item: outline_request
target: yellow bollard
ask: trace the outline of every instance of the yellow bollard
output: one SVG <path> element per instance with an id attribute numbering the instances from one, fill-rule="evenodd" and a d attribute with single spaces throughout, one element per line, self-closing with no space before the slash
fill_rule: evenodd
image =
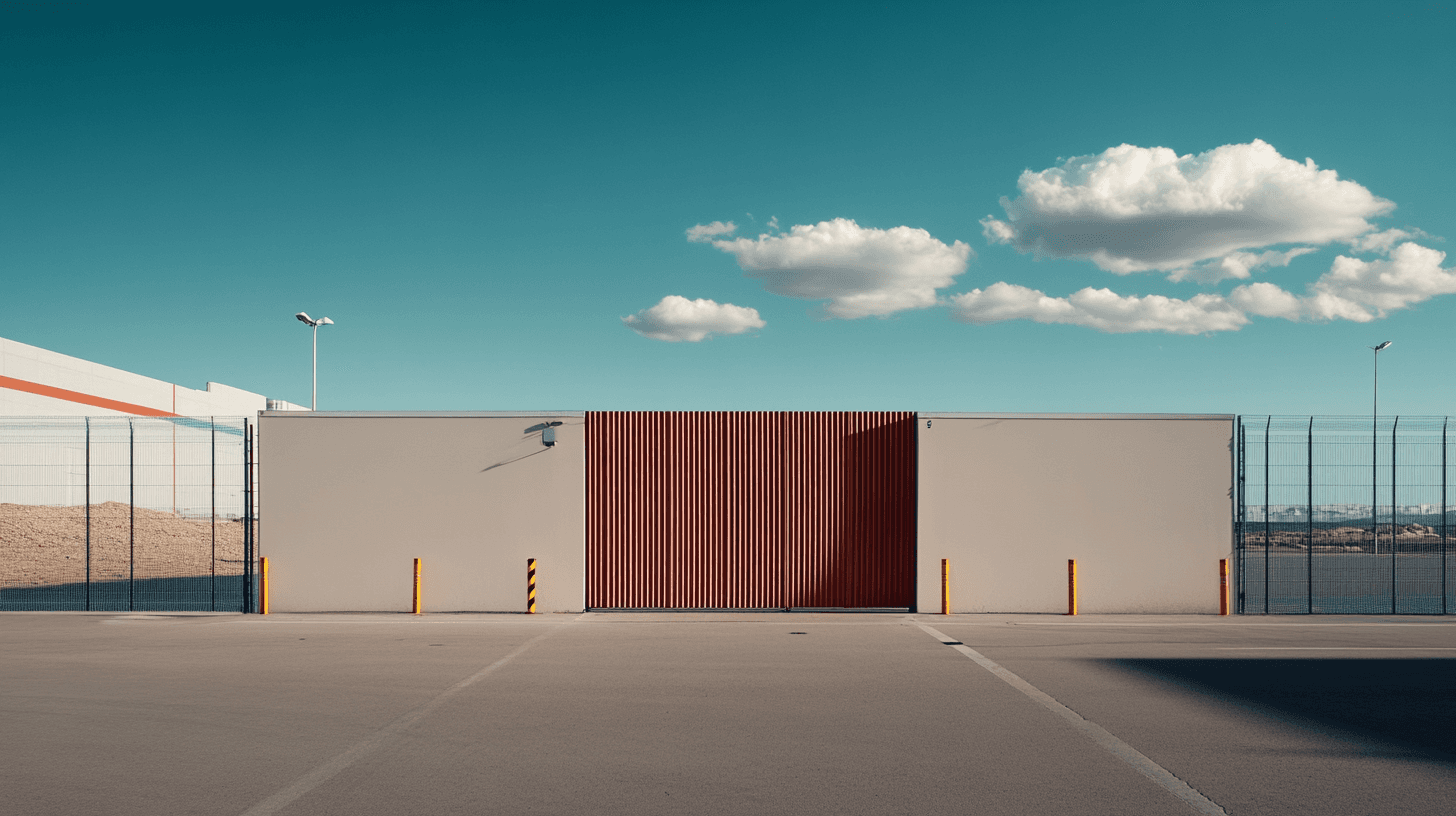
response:
<path id="1" fill-rule="evenodd" d="M 1220 616 L 1226 616 L 1230 614 L 1229 577 L 1228 559 L 1220 559 L 1219 565 L 1220 581 L 1220 585 L 1219 612 Z"/>
<path id="2" fill-rule="evenodd" d="M 532 558 L 528 558 L 528 575 L 527 614 L 533 614 L 536 612 L 536 559 Z"/>
<path id="3" fill-rule="evenodd" d="M 1077 580 L 1076 565 L 1075 559 L 1068 559 L 1068 604 L 1069 610 L 1067 615 L 1075 617 L 1078 613 Z"/>
<path id="4" fill-rule="evenodd" d="M 948 559 L 942 559 L 941 562 L 941 593 L 942 597 L 941 602 L 941 614 L 946 615 L 950 614 L 950 606 L 948 576 L 949 569 L 948 564 Z"/>
<path id="5" fill-rule="evenodd" d="M 421 581 L 421 559 L 415 558 L 413 561 L 413 582 L 412 603 L 411 610 L 412 614 L 422 614 Z"/>
<path id="6" fill-rule="evenodd" d="M 259 613 L 263 615 L 269 614 L 269 565 L 267 557 L 260 557 L 259 588 Z"/>

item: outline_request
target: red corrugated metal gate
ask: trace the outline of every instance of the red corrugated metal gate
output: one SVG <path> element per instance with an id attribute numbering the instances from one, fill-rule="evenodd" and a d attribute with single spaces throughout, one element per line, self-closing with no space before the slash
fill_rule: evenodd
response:
<path id="1" fill-rule="evenodd" d="M 593 608 L 743 609 L 750 608 L 908 608 L 914 604 L 915 474 L 914 414 L 902 412 L 591 412 L 587 413 L 587 606 Z"/>

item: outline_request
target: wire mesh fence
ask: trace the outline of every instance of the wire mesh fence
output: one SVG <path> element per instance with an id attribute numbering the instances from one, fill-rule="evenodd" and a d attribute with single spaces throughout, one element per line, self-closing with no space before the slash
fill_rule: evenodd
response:
<path id="1" fill-rule="evenodd" d="M 1452 455 L 1447 417 L 1330 417 L 1244 416 L 1239 419 L 1237 442 L 1236 561 L 1237 610 L 1244 613 L 1448 614 L 1456 611 L 1456 583 L 1450 551 Z"/>
<path id="2" fill-rule="evenodd" d="M 256 536 L 255 492 L 252 488 L 253 426 L 244 418 L 105 417 L 0 417 L 0 610 L 185 611 L 251 611 L 255 602 L 253 571 Z"/>

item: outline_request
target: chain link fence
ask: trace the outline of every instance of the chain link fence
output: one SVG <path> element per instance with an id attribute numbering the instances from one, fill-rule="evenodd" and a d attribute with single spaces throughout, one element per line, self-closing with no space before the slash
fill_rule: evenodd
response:
<path id="1" fill-rule="evenodd" d="M 256 495 L 254 488 L 254 427 L 247 418 L 175 418 L 110 416 L 102 417 L 0 417 L 0 610 L 185 611 L 252 611 L 255 605 Z"/>
<path id="2" fill-rule="evenodd" d="M 1456 461 L 1447 430 L 1454 430 L 1446 417 L 1337 417 L 1241 416 L 1238 423 L 1236 501 L 1236 606 L 1243 613 L 1449 614 L 1456 611 L 1456 576 L 1452 576 L 1450 486 Z"/>

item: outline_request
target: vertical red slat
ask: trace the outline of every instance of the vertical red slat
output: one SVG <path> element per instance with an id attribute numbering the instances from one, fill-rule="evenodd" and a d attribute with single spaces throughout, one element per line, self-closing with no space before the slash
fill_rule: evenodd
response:
<path id="1" fill-rule="evenodd" d="M 592 412 L 587 415 L 587 604 L 594 608 L 644 608 L 907 607 L 913 605 L 915 466 L 913 413 L 895 412 Z"/>

